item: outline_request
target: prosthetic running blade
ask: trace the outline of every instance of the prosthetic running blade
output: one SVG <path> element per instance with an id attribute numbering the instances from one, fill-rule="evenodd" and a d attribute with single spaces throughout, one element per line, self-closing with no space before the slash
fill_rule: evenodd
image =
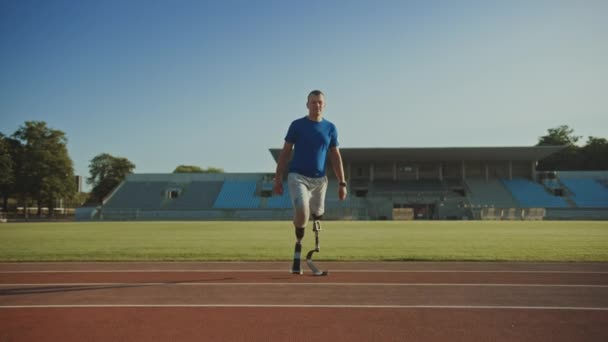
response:
<path id="1" fill-rule="evenodd" d="M 308 266 L 311 270 L 314 276 L 325 276 L 330 273 L 327 271 L 323 271 L 317 268 L 315 264 L 313 263 L 312 258 L 313 253 L 320 251 L 319 242 L 319 231 L 321 230 L 320 221 L 316 220 L 313 223 L 313 230 L 315 234 L 315 249 L 311 250 L 307 253 L 306 260 Z"/>

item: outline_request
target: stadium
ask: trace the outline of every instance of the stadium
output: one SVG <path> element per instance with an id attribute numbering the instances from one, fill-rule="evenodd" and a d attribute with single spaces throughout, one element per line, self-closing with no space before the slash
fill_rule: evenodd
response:
<path id="1" fill-rule="evenodd" d="M 535 169 L 538 162 L 562 150 L 564 146 L 536 146 L 532 147 L 459 147 L 437 148 L 345 148 L 341 149 L 350 196 L 342 202 L 337 197 L 337 185 L 328 161 L 326 173 L 329 179 L 325 218 L 332 220 L 410 220 L 414 219 L 437 220 L 587 220 L 608 219 L 608 171 L 576 171 L 542 172 Z M 79 208 L 76 213 L 76 220 L 289 220 L 292 216 L 292 207 L 288 191 L 280 196 L 272 194 L 273 172 L 263 173 L 175 174 L 131 174 L 103 201 L 103 205 L 93 208 Z M 270 154 L 277 161 L 280 150 L 271 147 Z"/>
<path id="2" fill-rule="evenodd" d="M 0 10 L 0 342 L 222 341 L 448 342 L 603 342 L 608 341 L 608 101 L 608 1 L 157 1 L 2 0 Z"/>

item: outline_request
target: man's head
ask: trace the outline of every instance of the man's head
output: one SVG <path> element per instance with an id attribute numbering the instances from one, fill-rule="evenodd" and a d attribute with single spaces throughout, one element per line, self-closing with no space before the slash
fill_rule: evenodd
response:
<path id="1" fill-rule="evenodd" d="M 306 105 L 309 111 L 309 117 L 314 118 L 320 118 L 324 109 L 325 105 L 325 101 L 323 92 L 319 90 L 314 90 L 309 93 Z"/>

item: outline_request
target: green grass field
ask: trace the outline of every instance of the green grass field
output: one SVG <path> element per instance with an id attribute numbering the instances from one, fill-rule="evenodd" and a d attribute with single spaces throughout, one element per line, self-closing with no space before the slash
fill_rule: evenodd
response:
<path id="1" fill-rule="evenodd" d="M 315 255 L 315 260 L 424 260 L 527 261 L 608 261 L 608 222 L 542 221 L 538 222 L 440 221 L 356 221 L 324 221 L 321 236 L 321 252 Z M 293 254 L 294 233 L 290 222 L 257 222 L 117 222 L 83 223 L 32 223 L 0 224 L 0 261 L 155 261 L 182 260 L 200 261 L 239 260 L 243 261 L 266 260 L 289 260 Z M 314 237 L 309 224 L 305 237 L 303 251 L 312 249 Z"/>

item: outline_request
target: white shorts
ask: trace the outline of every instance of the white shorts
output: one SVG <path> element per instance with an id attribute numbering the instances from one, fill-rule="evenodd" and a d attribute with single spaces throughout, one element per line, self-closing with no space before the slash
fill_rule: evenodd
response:
<path id="1" fill-rule="evenodd" d="M 315 178 L 308 177 L 295 173 L 288 173 L 288 184 L 290 196 L 294 210 L 294 225 L 299 228 L 304 228 L 308 222 L 310 214 L 321 216 L 324 212 L 324 206 L 328 180 L 326 176 Z"/>

